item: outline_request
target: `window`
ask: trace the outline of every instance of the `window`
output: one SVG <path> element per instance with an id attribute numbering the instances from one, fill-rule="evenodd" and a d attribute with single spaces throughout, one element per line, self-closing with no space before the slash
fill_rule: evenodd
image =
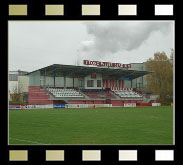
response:
<path id="1" fill-rule="evenodd" d="M 87 87 L 94 87 L 94 80 L 87 80 Z"/>
<path id="2" fill-rule="evenodd" d="M 101 87 L 101 80 L 97 80 L 97 87 Z"/>
<path id="3" fill-rule="evenodd" d="M 18 75 L 16 74 L 9 74 L 9 81 L 18 81 Z"/>

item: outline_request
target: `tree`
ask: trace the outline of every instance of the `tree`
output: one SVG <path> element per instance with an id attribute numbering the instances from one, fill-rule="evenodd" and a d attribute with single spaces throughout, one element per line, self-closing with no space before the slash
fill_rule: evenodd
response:
<path id="1" fill-rule="evenodd" d="M 23 94 L 23 85 L 20 81 L 19 84 L 14 86 L 12 90 L 12 95 L 11 93 L 12 101 L 15 102 L 22 102 Z"/>
<path id="2" fill-rule="evenodd" d="M 147 71 L 151 71 L 154 73 L 147 75 L 146 80 L 147 78 L 147 87 L 153 94 L 157 94 L 161 97 L 159 97 L 159 101 L 163 104 L 170 104 L 173 100 L 173 63 L 171 62 L 171 58 L 173 61 L 173 54 L 171 54 L 170 59 L 167 56 L 165 52 L 156 52 L 154 55 L 154 59 L 151 59 L 147 60 L 146 67 Z"/>

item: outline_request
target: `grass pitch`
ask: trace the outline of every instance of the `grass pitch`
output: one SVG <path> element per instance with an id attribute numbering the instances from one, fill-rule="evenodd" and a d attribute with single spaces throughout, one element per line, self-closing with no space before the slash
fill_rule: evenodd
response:
<path id="1" fill-rule="evenodd" d="M 167 106 L 163 106 L 161 107 L 154 107 L 114 108 L 76 109 L 46 109 L 24 110 L 9 110 L 9 144 L 35 144 L 33 145 L 42 144 L 117 144 L 173 144 L 173 107 Z"/>

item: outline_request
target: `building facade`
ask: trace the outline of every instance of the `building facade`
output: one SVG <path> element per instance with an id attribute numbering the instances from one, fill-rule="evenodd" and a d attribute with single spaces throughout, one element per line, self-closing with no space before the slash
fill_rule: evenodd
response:
<path id="1" fill-rule="evenodd" d="M 19 70 L 17 71 L 9 71 L 8 76 L 9 81 L 8 86 L 9 92 L 8 90 L 9 96 L 9 100 L 12 101 L 12 96 L 16 94 L 22 94 L 23 98 L 24 101 L 29 100 L 25 97 L 28 97 L 28 92 L 29 80 L 29 76 L 25 74 L 29 73 L 25 71 L 21 71 Z"/>

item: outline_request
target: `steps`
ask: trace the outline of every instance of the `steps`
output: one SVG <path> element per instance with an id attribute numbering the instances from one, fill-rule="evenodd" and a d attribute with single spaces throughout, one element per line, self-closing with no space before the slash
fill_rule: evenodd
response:
<path id="1" fill-rule="evenodd" d="M 78 88 L 78 90 L 82 96 L 83 95 L 86 99 L 90 99 L 90 97 L 89 97 L 80 90 Z"/>
<path id="2" fill-rule="evenodd" d="M 29 86 L 28 101 L 29 104 L 32 105 L 39 105 L 50 104 L 54 104 L 52 103 L 54 102 L 49 100 L 49 95 L 47 94 L 45 89 L 40 89 L 40 86 Z"/>
<path id="3" fill-rule="evenodd" d="M 143 103 L 148 103 L 152 100 L 149 98 L 144 98 L 146 99 L 141 102 Z"/>

